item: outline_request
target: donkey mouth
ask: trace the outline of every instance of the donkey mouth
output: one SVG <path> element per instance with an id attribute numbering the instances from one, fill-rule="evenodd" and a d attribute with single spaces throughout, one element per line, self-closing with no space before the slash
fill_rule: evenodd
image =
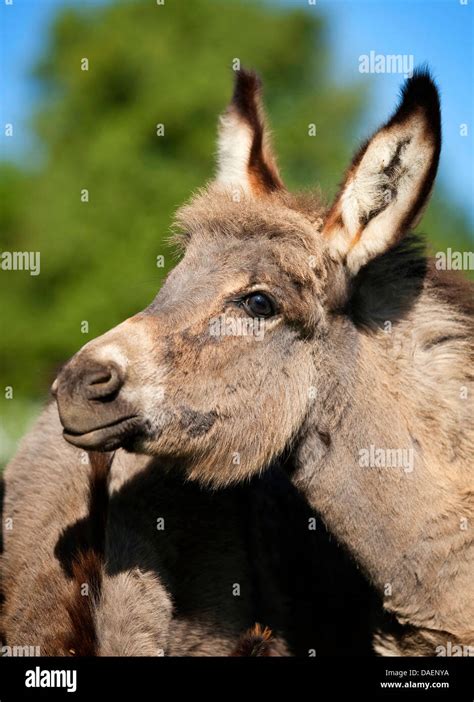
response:
<path id="1" fill-rule="evenodd" d="M 69 443 L 77 447 L 90 450 L 108 451 L 117 449 L 125 443 L 129 442 L 132 436 L 138 432 L 140 421 L 137 415 L 133 415 L 117 419 L 108 424 L 93 428 L 85 432 L 76 432 L 65 427 L 63 430 L 63 436 Z"/>

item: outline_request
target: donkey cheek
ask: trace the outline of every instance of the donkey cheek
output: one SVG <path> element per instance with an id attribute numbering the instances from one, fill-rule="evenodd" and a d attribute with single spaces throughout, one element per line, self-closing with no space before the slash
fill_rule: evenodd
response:
<path id="1" fill-rule="evenodd" d="M 180 428 L 183 430 L 192 438 L 203 436 L 209 432 L 213 426 L 217 418 L 217 414 L 215 411 L 203 412 L 194 410 L 186 406 L 182 406 L 180 409 Z"/>

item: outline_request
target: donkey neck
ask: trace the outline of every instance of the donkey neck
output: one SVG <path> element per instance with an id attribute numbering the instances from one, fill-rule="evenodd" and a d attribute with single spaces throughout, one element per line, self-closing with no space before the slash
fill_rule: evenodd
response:
<path id="1" fill-rule="evenodd" d="M 399 338 L 391 338 L 388 346 L 382 335 L 361 334 L 346 318 L 340 322 L 331 354 L 317 363 L 319 398 L 303 432 L 296 454 L 295 484 L 302 490 L 332 532 L 349 550 L 383 597 L 385 607 L 396 614 L 401 622 L 436 629 L 462 629 L 465 625 L 459 607 L 443 589 L 461 587 L 469 588 L 468 565 L 463 571 L 455 561 L 461 549 L 468 553 L 468 532 L 462 529 L 462 517 L 472 516 L 467 503 L 467 474 L 447 435 L 450 419 L 443 416 L 444 407 L 436 406 L 437 427 L 422 382 L 416 385 L 417 373 L 407 371 L 411 351 L 404 357 L 407 338 L 414 339 L 411 324 L 402 325 L 397 331 Z"/>

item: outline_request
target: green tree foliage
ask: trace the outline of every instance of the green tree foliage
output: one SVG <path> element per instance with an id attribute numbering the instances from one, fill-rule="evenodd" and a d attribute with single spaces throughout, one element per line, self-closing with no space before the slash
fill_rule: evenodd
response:
<path id="1" fill-rule="evenodd" d="M 362 84 L 334 88 L 329 77 L 330 56 L 324 19 L 310 12 L 225 0 L 198 0 L 160 5 L 142 0 L 61 12 L 53 25 L 47 50 L 35 73 L 43 86 L 43 100 L 33 121 L 44 154 L 35 172 L 23 172 L 9 165 L 0 168 L 2 250 L 41 251 L 41 274 L 35 278 L 26 272 L 2 273 L 0 279 L 2 307 L 2 387 L 12 385 L 17 398 L 40 398 L 53 378 L 55 369 L 84 343 L 145 306 L 152 299 L 175 257 L 165 243 L 174 209 L 213 174 L 216 120 L 230 96 L 232 83 L 232 62 L 238 58 L 244 66 L 256 68 L 264 78 L 265 96 L 283 175 L 290 188 L 319 184 L 332 195 L 354 148 L 353 134 L 369 101 Z M 430 219 L 434 242 L 461 246 L 466 233 L 464 224 L 445 203 L 433 207 Z M 165 268 L 157 268 L 156 256 L 165 255 Z M 308 134 L 310 124 L 316 124 L 316 137 Z M 88 70 L 81 70 L 81 59 L 88 59 Z M 164 136 L 157 135 L 157 125 L 164 125 Z M 88 322 L 89 332 L 83 334 L 82 321 Z M 80 196 L 85 188 L 88 192 L 88 203 Z M 444 224 L 452 223 L 441 237 Z"/>

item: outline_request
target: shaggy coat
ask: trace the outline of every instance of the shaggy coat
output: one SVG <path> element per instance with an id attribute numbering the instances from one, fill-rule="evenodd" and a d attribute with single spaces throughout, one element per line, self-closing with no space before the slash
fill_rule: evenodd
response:
<path id="1" fill-rule="evenodd" d="M 196 650 L 209 652 L 206 641 L 219 622 L 219 634 L 209 644 L 212 650 L 239 651 L 238 636 L 256 621 L 275 629 L 274 623 L 253 610 L 250 597 L 246 613 L 229 595 L 228 585 L 245 577 L 248 550 L 259 538 L 227 490 L 278 465 L 285 475 L 289 514 L 293 514 L 294 485 L 370 582 L 383 609 L 374 648 L 382 655 L 438 654 L 455 645 L 474 646 L 474 520 L 472 367 L 472 291 L 465 282 L 436 269 L 411 231 L 421 217 L 433 186 L 441 148 L 439 95 L 428 73 L 418 72 L 405 84 L 396 112 L 357 153 L 330 209 L 314 197 L 287 193 L 270 150 L 256 76 L 240 70 L 231 103 L 220 121 L 217 178 L 177 214 L 176 237 L 185 254 L 148 308 L 82 348 L 61 371 L 53 386 L 65 442 L 61 438 L 56 408 L 50 407 L 7 472 L 7 512 L 17 524 L 7 543 L 3 568 L 7 585 L 5 626 L 7 638 L 24 637 L 29 626 L 48 625 L 63 593 L 77 587 L 59 546 L 65 527 L 84 517 L 88 486 L 87 472 L 78 465 L 79 451 L 116 451 L 109 489 L 113 491 L 105 541 L 87 550 L 89 560 L 106 559 L 100 599 L 94 606 L 101 651 L 115 650 L 122 632 L 134 626 L 143 652 L 173 650 L 183 628 L 196 642 Z M 204 621 L 189 606 L 176 616 L 166 593 L 180 582 L 182 597 L 202 599 L 212 571 Z M 165 508 L 160 501 L 168 480 L 175 481 L 173 529 L 160 539 L 154 527 Z M 290 534 L 303 561 L 309 560 L 308 525 Z M 274 578 L 269 574 L 262 589 L 283 603 Z M 242 519 L 252 529 L 245 548 L 238 535 Z M 130 620 L 122 627 L 120 597 L 129 601 Z M 269 541 L 285 564 L 284 538 Z M 196 549 L 194 537 L 197 522 L 205 532 Z M 177 561 L 179 548 L 196 557 Z M 257 481 L 234 494 L 252 494 Z M 301 501 L 298 508 L 301 521 L 309 518 Z M 223 492 L 201 492 L 196 483 L 209 489 L 220 488 Z M 319 550 L 320 579 L 325 571 Z"/>

